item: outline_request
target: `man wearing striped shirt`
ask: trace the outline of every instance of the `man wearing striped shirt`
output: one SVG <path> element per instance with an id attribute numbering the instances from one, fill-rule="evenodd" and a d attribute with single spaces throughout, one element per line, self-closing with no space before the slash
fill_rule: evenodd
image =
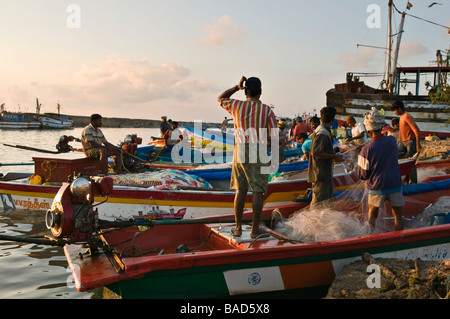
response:
<path id="1" fill-rule="evenodd" d="M 267 165 L 270 159 L 267 155 L 268 145 L 272 142 L 272 169 L 278 166 L 278 129 L 276 117 L 270 107 L 259 100 L 262 92 L 261 81 L 255 77 L 248 78 L 242 77 L 238 85 L 223 92 L 218 98 L 221 106 L 233 116 L 235 139 L 235 147 L 230 188 L 236 190 L 234 205 L 236 228 L 231 231 L 233 236 L 241 236 L 242 232 L 241 224 L 246 195 L 249 189 L 253 192 L 252 206 L 253 210 L 253 219 L 251 237 L 255 238 L 266 235 L 259 227 L 263 204 L 263 194 L 266 192 L 270 170 Z M 231 99 L 232 94 L 245 89 L 246 101 Z"/>
<path id="2" fill-rule="evenodd" d="M 122 171 L 122 153 L 125 152 L 123 149 L 112 144 L 107 141 L 100 128 L 102 125 L 102 116 L 99 114 L 92 114 L 90 118 L 90 124 L 83 129 L 81 135 L 81 140 L 84 152 L 87 158 L 100 159 L 102 172 L 105 176 L 108 172 L 108 157 L 113 156 L 116 173 L 121 175 Z"/>

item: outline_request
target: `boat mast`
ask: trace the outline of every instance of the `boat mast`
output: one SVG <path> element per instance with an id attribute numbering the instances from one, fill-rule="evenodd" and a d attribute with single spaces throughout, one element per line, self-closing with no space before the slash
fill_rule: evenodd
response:
<path id="1" fill-rule="evenodd" d="M 36 98 L 36 114 L 40 115 L 38 114 L 40 114 L 40 110 L 41 106 L 39 103 L 38 98 Z"/>
<path id="2" fill-rule="evenodd" d="M 392 16 L 393 4 L 393 0 L 389 0 L 388 8 L 389 12 L 388 23 L 388 44 L 387 51 L 388 49 L 387 56 L 387 60 L 385 78 L 386 87 L 391 91 L 391 80 L 390 82 L 391 74 L 391 61 L 392 41 L 392 20 L 391 22 Z"/>
<path id="3" fill-rule="evenodd" d="M 399 31 L 397 36 L 397 40 L 396 49 L 395 49 L 393 62 L 394 62 L 392 74 L 392 84 L 389 88 L 389 92 L 392 93 L 397 84 L 397 64 L 400 46 L 403 31 L 405 16 L 406 16 L 405 12 L 402 12 L 401 23 L 400 21 Z"/>

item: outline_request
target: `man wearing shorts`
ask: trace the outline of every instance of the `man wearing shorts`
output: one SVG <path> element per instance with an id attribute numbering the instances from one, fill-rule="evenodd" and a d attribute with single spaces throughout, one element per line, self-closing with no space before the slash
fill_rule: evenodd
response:
<path id="1" fill-rule="evenodd" d="M 253 220 L 251 234 L 251 238 L 256 238 L 264 235 L 259 226 L 263 205 L 263 195 L 266 191 L 268 182 L 269 174 L 263 173 L 263 169 L 269 164 L 262 162 L 260 157 L 259 148 L 265 145 L 267 148 L 268 143 L 267 136 L 271 137 L 278 136 L 278 130 L 276 117 L 269 106 L 262 103 L 259 99 L 262 92 L 261 81 L 255 77 L 248 78 L 242 77 L 238 85 L 222 93 L 218 98 L 221 106 L 233 116 L 233 120 L 235 135 L 235 147 L 230 188 L 236 190 L 234 205 L 236 228 L 232 230 L 232 236 L 241 236 L 242 232 L 241 224 L 246 194 L 250 189 L 253 193 L 252 205 L 253 211 Z M 242 89 L 245 89 L 246 101 L 230 99 L 232 95 Z M 272 154 L 277 156 L 279 152 L 272 152 Z M 276 144 L 278 149 L 278 141 L 271 141 Z"/>
<path id="2" fill-rule="evenodd" d="M 368 195 L 369 213 L 368 218 L 371 231 L 373 231 L 380 207 L 384 206 L 384 201 L 388 200 L 392 208 L 392 213 L 395 219 L 395 230 L 403 230 L 402 217 L 402 206 L 404 206 L 404 199 L 402 193 L 402 184 L 398 161 L 398 151 L 397 140 L 392 136 L 384 136 L 381 131 L 385 124 L 384 115 L 380 114 L 376 108 L 372 107 L 371 113 L 364 113 L 364 124 L 372 140 L 362 148 L 358 158 L 357 174 L 359 178 L 366 181 L 366 186 L 368 190 Z"/>
<path id="3" fill-rule="evenodd" d="M 99 114 L 92 114 L 90 118 L 90 124 L 83 129 L 81 136 L 81 140 L 84 152 L 87 158 L 100 159 L 101 163 L 102 173 L 106 175 L 108 172 L 108 156 L 114 156 L 115 170 L 117 174 L 122 174 L 122 159 L 121 155 L 124 150 L 108 142 L 100 129 L 102 125 L 102 116 Z"/>

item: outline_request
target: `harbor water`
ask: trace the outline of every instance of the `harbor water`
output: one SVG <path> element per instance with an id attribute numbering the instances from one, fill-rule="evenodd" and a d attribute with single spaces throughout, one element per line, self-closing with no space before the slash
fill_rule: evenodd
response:
<path id="1" fill-rule="evenodd" d="M 0 241 L 0 299 L 37 299 L 41 298 L 68 299 L 91 299 L 104 298 L 103 289 L 85 292 L 78 292 L 74 286 L 70 270 L 64 255 L 62 248 L 35 244 L 6 241 Z M 3 144 L 25 146 L 54 151 L 60 136 L 69 135 L 80 138 L 82 127 L 69 130 L 0 130 L 0 163 L 18 165 L 6 165 L 0 166 L 0 173 L 5 174 L 9 172 L 34 172 L 34 165 L 25 165 L 33 162 L 31 157 L 44 157 L 49 154 L 7 146 Z M 0 234 L 5 235 L 23 237 L 36 237 L 51 236 L 50 232 L 46 227 L 44 221 L 44 213 L 40 211 L 26 210 L 4 211 L 0 207 Z M 142 146 L 151 141 L 151 136 L 159 136 L 159 129 L 151 128 L 101 128 L 108 141 L 116 145 L 121 143 L 128 134 L 135 134 L 143 140 Z M 69 143 L 75 148 L 81 148 L 81 143 L 75 142 Z M 62 155 L 66 158 L 72 156 L 80 156 L 74 152 Z"/>

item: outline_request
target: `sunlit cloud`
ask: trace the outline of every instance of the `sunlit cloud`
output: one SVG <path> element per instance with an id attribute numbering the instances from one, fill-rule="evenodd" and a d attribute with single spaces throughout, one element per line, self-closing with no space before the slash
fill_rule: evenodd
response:
<path id="1" fill-rule="evenodd" d="M 416 56 L 429 53 L 430 52 L 429 48 L 422 44 L 418 42 L 409 40 L 406 40 L 401 43 L 399 53 L 399 58 L 400 60 L 405 59 Z"/>
<path id="2" fill-rule="evenodd" d="M 60 101 L 65 113 L 77 115 L 89 115 L 95 110 L 102 111 L 105 116 L 116 116 L 124 112 L 129 112 L 130 117 L 150 118 L 155 117 L 148 109 L 153 108 L 158 108 L 156 118 L 158 118 L 159 112 L 165 112 L 168 106 L 177 105 L 178 110 L 185 104 L 185 110 L 198 101 L 198 96 L 205 94 L 217 95 L 218 89 L 203 78 L 194 78 L 190 69 L 178 63 L 172 62 L 157 65 L 152 63 L 147 59 L 135 60 L 112 57 L 101 63 L 89 65 L 85 65 L 74 71 L 61 71 L 49 80 L 33 82 L 26 86 L 12 86 L 3 91 L 8 98 L 7 105 L 23 103 L 22 109 L 27 105 L 28 110 L 33 112 L 36 96 L 42 102 L 44 112 L 53 112 L 57 101 Z"/>
<path id="3" fill-rule="evenodd" d="M 229 44 L 238 43 L 242 42 L 242 38 L 245 33 L 241 26 L 234 22 L 228 15 L 225 15 L 220 18 L 211 26 L 206 26 L 206 31 L 207 35 L 200 40 L 201 43 L 212 46 L 220 46 Z"/>
<path id="4" fill-rule="evenodd" d="M 355 70 L 366 69 L 372 66 L 376 55 L 376 49 L 372 48 L 364 47 L 359 47 L 356 53 L 350 52 L 345 52 L 340 54 L 339 58 L 338 63 L 343 65 L 346 70 Z"/>

